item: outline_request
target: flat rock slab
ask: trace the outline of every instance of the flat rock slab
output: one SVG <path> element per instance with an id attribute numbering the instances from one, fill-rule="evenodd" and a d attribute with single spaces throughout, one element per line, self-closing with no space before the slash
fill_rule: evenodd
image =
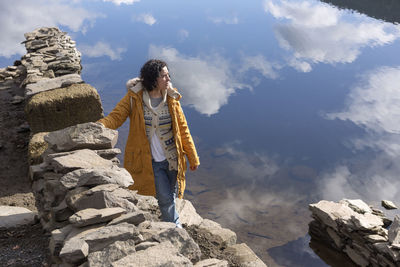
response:
<path id="1" fill-rule="evenodd" d="M 29 84 L 26 87 L 26 92 L 25 90 L 26 97 L 29 97 L 36 94 L 41 92 L 50 90 L 67 86 L 78 83 L 82 83 L 83 81 L 80 75 L 78 74 L 69 74 L 65 75 L 50 79 L 43 79 L 35 83 Z"/>
<path id="2" fill-rule="evenodd" d="M 180 254 L 174 246 L 169 242 L 163 242 L 158 245 L 147 248 L 149 249 L 139 251 L 135 253 L 129 255 L 111 264 L 111 266 L 116 267 L 140 267 L 147 266 L 145 267 L 174 266 L 193 266 L 190 260 Z"/>
<path id="3" fill-rule="evenodd" d="M 69 218 L 69 222 L 73 224 L 74 226 L 81 227 L 98 223 L 108 222 L 124 213 L 125 213 L 125 209 L 120 208 L 116 208 L 94 209 L 91 208 L 82 210 L 77 212 L 71 216 Z"/>
<path id="4" fill-rule="evenodd" d="M 49 147 L 55 151 L 67 151 L 86 148 L 91 149 L 109 149 L 114 147 L 117 141 L 118 137 L 118 131 L 110 129 L 105 127 L 100 123 L 89 122 L 75 125 L 59 130 L 48 133 L 43 139 L 49 144 Z"/>
<path id="5" fill-rule="evenodd" d="M 79 169 L 68 173 L 61 177 L 60 182 L 65 188 L 72 189 L 76 187 L 87 186 L 95 186 L 103 184 L 116 184 L 126 188 L 133 184 L 133 180 L 130 174 L 126 169 L 116 166 L 112 166 L 109 168 L 83 169 Z"/>
<path id="6" fill-rule="evenodd" d="M 29 210 L 23 207 L 7 206 L 0 206 L 0 228 L 9 228 L 24 225 L 32 224 L 36 221 L 35 220 L 36 213 Z"/>
<path id="7" fill-rule="evenodd" d="M 138 210 L 135 204 L 137 201 L 135 197 L 135 193 L 130 190 L 121 188 L 117 185 L 113 184 L 106 184 L 97 186 L 88 190 L 82 191 L 79 189 L 83 187 L 78 187 L 79 190 L 71 192 L 67 195 L 66 200 L 68 207 L 75 211 L 77 211 L 89 208 L 104 209 L 102 208 L 121 207 L 129 212 Z"/>
<path id="8" fill-rule="evenodd" d="M 113 243 L 117 241 L 133 240 L 136 243 L 134 244 L 142 242 L 142 237 L 139 233 L 136 226 L 130 224 L 124 223 L 120 223 L 122 224 L 116 225 L 106 226 L 101 228 L 86 235 L 85 235 L 84 239 L 89 245 L 89 251 L 90 253 L 101 250 Z"/>
<path id="9" fill-rule="evenodd" d="M 27 102 L 25 108 L 25 113 L 32 133 L 43 132 L 49 132 L 65 128 L 74 125 L 86 122 L 94 122 L 103 117 L 103 110 L 99 94 L 95 88 L 88 84 L 74 84 L 64 88 L 60 88 L 39 93 L 32 96 Z"/>
<path id="10" fill-rule="evenodd" d="M 111 168 L 114 164 L 110 161 L 104 159 L 97 155 L 94 151 L 87 149 L 83 149 L 67 153 L 51 154 L 47 156 L 46 161 L 57 173 L 67 173 L 71 171 L 78 169 L 101 168 Z"/>

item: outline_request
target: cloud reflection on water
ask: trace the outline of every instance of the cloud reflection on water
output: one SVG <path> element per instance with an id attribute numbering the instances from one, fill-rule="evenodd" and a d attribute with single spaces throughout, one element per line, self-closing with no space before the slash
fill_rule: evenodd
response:
<path id="1" fill-rule="evenodd" d="M 152 14 L 148 13 L 143 13 L 141 14 L 132 16 L 132 20 L 135 21 L 141 22 L 151 26 L 157 22 L 157 21 Z"/>
<path id="2" fill-rule="evenodd" d="M 362 81 L 359 85 L 352 88 L 348 96 L 347 103 L 344 111 L 326 114 L 328 119 L 349 120 L 366 130 L 365 136 L 352 140 L 353 148 L 357 151 L 371 149 L 377 153 L 373 158 L 358 164 L 340 164 L 334 171 L 325 173 L 321 185 L 324 198 L 336 200 L 343 197 L 362 198 L 366 200 L 373 200 L 388 199 L 400 202 L 400 182 L 397 177 L 400 172 L 400 132 L 400 67 L 382 67 L 363 76 Z"/>
<path id="3" fill-rule="evenodd" d="M 177 88 L 183 93 L 184 97 L 182 101 L 184 105 L 192 106 L 196 110 L 202 114 L 209 115 L 213 115 L 219 111 L 220 107 L 228 103 L 228 99 L 236 90 L 246 88 L 247 86 L 238 82 L 234 75 L 234 71 L 231 65 L 228 61 L 217 54 L 192 57 L 183 55 L 176 48 L 150 45 L 149 50 L 149 57 L 162 59 L 168 62 L 169 68 L 172 75 L 172 80 Z"/>
<path id="4" fill-rule="evenodd" d="M 300 2 L 280 1 L 279 4 L 271 0 L 264 1 L 264 8 L 266 12 L 271 14 L 278 19 L 285 19 L 289 22 L 276 25 L 275 30 L 276 36 L 281 47 L 289 51 L 293 51 L 293 55 L 288 60 L 288 64 L 300 71 L 306 72 L 311 70 L 311 64 L 316 63 L 326 63 L 330 64 L 339 63 L 351 63 L 358 57 L 363 47 L 381 46 L 392 42 L 400 37 L 400 28 L 390 23 L 384 23 L 361 16 L 353 16 L 351 21 L 346 21 L 345 12 L 323 3 L 304 1 Z"/>
<path id="5" fill-rule="evenodd" d="M 112 60 L 120 60 L 122 59 L 121 54 L 127 51 L 127 49 L 125 48 L 119 47 L 115 48 L 111 47 L 111 45 L 105 42 L 98 42 L 94 45 L 89 45 L 85 44 L 79 45 L 78 46 L 79 51 L 85 56 L 90 57 L 98 57 L 107 56 Z"/>

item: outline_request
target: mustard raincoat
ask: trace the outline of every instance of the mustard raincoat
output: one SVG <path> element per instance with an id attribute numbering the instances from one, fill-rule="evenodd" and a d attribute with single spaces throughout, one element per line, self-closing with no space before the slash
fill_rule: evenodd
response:
<path id="1" fill-rule="evenodd" d="M 128 92 L 120 101 L 109 115 L 99 121 L 107 128 L 116 129 L 120 127 L 129 115 L 130 121 L 130 125 L 128 138 L 125 149 L 124 160 L 124 166 L 132 176 L 134 183 L 129 189 L 138 190 L 138 194 L 155 196 L 155 192 L 154 175 L 152 167 L 152 159 L 150 145 L 146 135 L 143 111 L 143 88 L 139 78 L 135 78 L 127 82 L 127 86 Z M 185 172 L 187 168 L 185 155 L 187 156 L 190 166 L 195 166 L 200 164 L 198 155 L 179 101 L 181 96 L 175 89 L 167 89 L 167 100 L 172 122 L 173 131 L 177 150 L 178 160 L 178 172 L 177 176 L 178 190 L 178 198 L 183 198 L 185 187 Z"/>

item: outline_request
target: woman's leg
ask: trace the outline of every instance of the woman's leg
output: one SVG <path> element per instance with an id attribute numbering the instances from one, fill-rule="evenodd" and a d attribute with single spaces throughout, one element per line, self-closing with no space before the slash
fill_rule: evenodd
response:
<path id="1" fill-rule="evenodd" d="M 156 195 L 161 213 L 162 221 L 173 222 L 179 227 L 181 226 L 179 221 L 179 217 L 175 207 L 175 199 L 176 177 L 177 171 L 169 171 L 168 166 L 168 161 L 164 160 L 166 161 L 160 162 L 153 162 L 153 166 L 154 178 L 156 190 Z"/>

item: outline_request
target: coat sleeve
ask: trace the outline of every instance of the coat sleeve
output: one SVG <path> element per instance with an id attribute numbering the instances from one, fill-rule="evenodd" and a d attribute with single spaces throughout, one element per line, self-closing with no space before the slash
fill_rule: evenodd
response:
<path id="1" fill-rule="evenodd" d="M 186 154 L 189 161 L 190 166 L 196 166 L 200 165 L 200 163 L 198 155 L 191 135 L 189 130 L 185 116 L 181 107 L 179 101 L 177 101 L 178 114 L 177 119 L 178 117 L 178 122 L 179 130 L 181 137 L 183 148 Z"/>
<path id="2" fill-rule="evenodd" d="M 129 93 L 127 93 L 120 101 L 116 106 L 111 112 L 109 115 L 99 120 L 98 122 L 102 123 L 105 127 L 110 128 L 115 130 L 116 129 L 120 127 L 125 121 L 129 115 L 131 108 L 131 103 Z"/>

